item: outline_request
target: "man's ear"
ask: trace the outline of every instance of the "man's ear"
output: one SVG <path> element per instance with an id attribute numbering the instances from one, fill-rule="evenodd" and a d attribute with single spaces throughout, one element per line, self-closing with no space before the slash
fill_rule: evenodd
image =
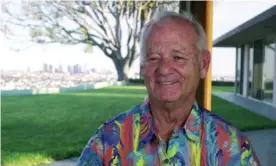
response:
<path id="1" fill-rule="evenodd" d="M 200 78 L 203 79 L 205 78 L 209 70 L 211 59 L 211 55 L 209 51 L 207 50 L 205 50 L 205 52 L 204 50 L 200 56 L 202 56 L 201 58 L 201 62 L 200 66 L 201 64 L 200 71 Z"/>
<path id="2" fill-rule="evenodd" d="M 142 75 L 144 75 L 144 64 L 140 64 L 140 70 Z"/>

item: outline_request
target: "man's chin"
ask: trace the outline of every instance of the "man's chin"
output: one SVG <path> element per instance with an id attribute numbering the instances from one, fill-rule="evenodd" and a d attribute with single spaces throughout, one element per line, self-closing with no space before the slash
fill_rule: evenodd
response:
<path id="1" fill-rule="evenodd" d="M 178 97 L 174 96 L 162 96 L 158 98 L 160 99 L 159 100 L 162 102 L 168 103 L 172 103 L 178 100 Z"/>

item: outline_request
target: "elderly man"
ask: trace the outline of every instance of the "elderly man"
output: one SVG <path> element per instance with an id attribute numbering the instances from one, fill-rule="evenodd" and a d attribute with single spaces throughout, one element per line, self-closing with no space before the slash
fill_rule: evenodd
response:
<path id="1" fill-rule="evenodd" d="M 259 162 L 252 147 L 247 139 L 239 130 L 229 123 L 205 109 L 200 107 L 195 100 L 196 91 L 200 80 L 206 76 L 210 62 L 210 54 L 207 48 L 206 35 L 201 25 L 190 15 L 186 13 L 182 14 L 171 12 L 159 12 L 153 19 L 144 26 L 141 36 L 141 65 L 146 87 L 148 92 L 148 98 L 140 104 L 106 121 L 96 132 L 89 141 L 82 153 L 78 162 L 78 165 L 145 165 L 149 166 L 154 165 L 175 165 L 206 166 L 227 165 L 231 166 L 244 165 L 259 165 Z"/>

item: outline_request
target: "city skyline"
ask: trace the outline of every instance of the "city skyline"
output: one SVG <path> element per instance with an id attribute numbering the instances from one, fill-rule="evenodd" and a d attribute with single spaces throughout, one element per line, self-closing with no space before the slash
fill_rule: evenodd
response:
<path id="1" fill-rule="evenodd" d="M 17 69 L 25 70 L 29 66 L 33 70 L 40 69 L 42 64 L 46 63 L 50 63 L 54 65 L 58 65 L 60 64 L 67 65 L 76 63 L 81 64 L 85 63 L 88 67 L 92 67 L 100 69 L 108 69 L 116 71 L 113 62 L 102 53 L 97 47 L 93 47 L 93 52 L 85 53 L 85 45 L 62 45 L 57 43 L 50 45 L 36 45 L 28 49 L 18 52 L 11 50 L 10 47 L 20 43 L 8 40 L 3 37 L 1 33 L 1 38 L 2 42 L 1 47 L 2 52 L 0 64 L 0 69 L 4 70 Z M 263 1 L 262 3 L 255 1 L 220 1 L 215 7 L 214 13 L 213 38 L 214 39 L 258 14 L 271 7 L 276 2 L 268 1 Z M 235 76 L 235 48 L 212 48 L 212 76 Z M 134 63 L 130 72 L 134 72 L 139 71 L 139 58 Z M 251 10 L 244 11 L 245 7 Z M 233 12 L 232 8 L 235 8 L 235 12 Z M 227 19 L 225 19 L 224 15 L 227 15 Z"/>

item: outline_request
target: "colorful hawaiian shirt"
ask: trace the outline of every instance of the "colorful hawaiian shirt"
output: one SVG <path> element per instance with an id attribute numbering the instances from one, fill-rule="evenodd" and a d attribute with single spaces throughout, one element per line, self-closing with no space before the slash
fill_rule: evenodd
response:
<path id="1" fill-rule="evenodd" d="M 195 103 L 187 120 L 184 126 L 180 128 L 176 128 L 173 133 L 168 142 L 163 141 L 159 135 L 155 131 L 151 114 L 148 99 L 142 104 L 138 105 L 129 110 L 114 117 L 105 122 L 96 132 L 89 141 L 87 145 L 82 152 L 77 165 L 82 166 L 87 165 L 92 166 L 102 165 L 111 166 L 115 165 L 130 166 L 134 165 L 137 166 L 153 166 L 157 165 L 172 166 L 231 166 L 250 166 L 259 165 L 258 159 L 247 138 L 232 125 L 204 108 L 200 108 L 195 101 Z"/>

